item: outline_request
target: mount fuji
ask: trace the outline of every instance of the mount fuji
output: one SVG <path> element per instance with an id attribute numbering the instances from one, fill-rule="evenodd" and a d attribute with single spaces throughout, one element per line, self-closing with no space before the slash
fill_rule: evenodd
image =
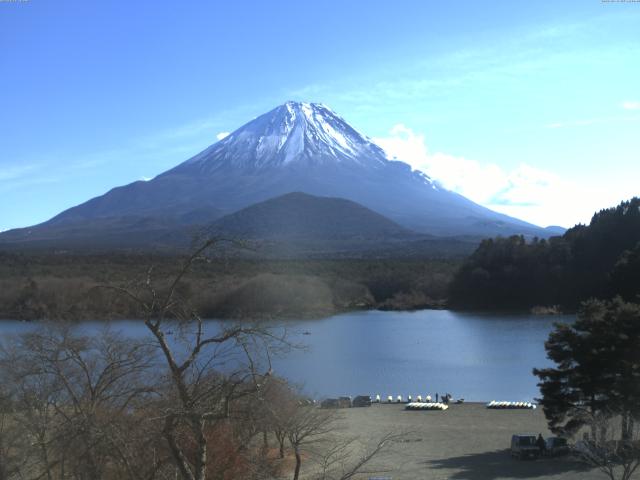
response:
<path id="1" fill-rule="evenodd" d="M 119 187 L 70 209 L 39 225 L 10 231 L 0 235 L 0 244 L 63 246 L 87 245 L 95 242 L 122 247 L 142 247 L 170 232 L 210 224 L 216 220 L 257 203 L 293 192 L 302 192 L 313 196 L 340 198 L 355 202 L 413 232 L 438 236 L 490 236 L 518 234 L 547 237 L 549 232 L 532 224 L 489 210 L 452 191 L 445 189 L 422 172 L 413 170 L 404 162 L 390 159 L 382 148 L 357 131 L 329 108 L 318 103 L 288 102 L 251 121 L 188 160 L 148 181 L 139 181 Z"/>

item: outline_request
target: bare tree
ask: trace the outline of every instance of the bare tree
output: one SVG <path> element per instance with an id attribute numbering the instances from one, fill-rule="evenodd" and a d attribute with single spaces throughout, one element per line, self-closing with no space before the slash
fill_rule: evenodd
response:
<path id="1" fill-rule="evenodd" d="M 21 478 L 53 480 L 71 478 L 76 480 L 122 478 L 137 480 L 173 478 L 200 480 L 225 474 L 255 478 L 270 473 L 268 462 L 252 455 L 252 440 L 265 427 L 259 397 L 271 381 L 270 353 L 285 343 L 260 324 L 206 324 L 189 305 L 183 279 L 189 270 L 216 241 L 211 239 L 185 261 L 174 277 L 155 280 L 150 269 L 144 281 L 108 288 L 135 303 L 151 336 L 141 341 L 124 340 L 108 332 L 95 336 L 77 334 L 70 328 L 50 325 L 6 343 L 0 355 L 1 384 L 8 388 L 8 399 L 0 413 L 0 480 L 15 473 Z"/>
<path id="2" fill-rule="evenodd" d="M 576 451 L 581 458 L 589 464 L 596 467 L 612 480 L 629 480 L 640 466 L 640 428 L 635 420 L 629 413 L 623 414 L 613 411 L 604 410 L 592 415 L 588 424 L 591 435 L 576 444 Z"/>
<path id="3" fill-rule="evenodd" d="M 298 480 L 302 465 L 302 460 L 307 457 L 313 460 L 314 466 L 306 476 L 315 480 L 348 480 L 360 474 L 368 474 L 381 473 L 388 471 L 386 467 L 380 465 L 376 466 L 372 465 L 374 459 L 379 459 L 380 455 L 394 443 L 405 437 L 406 433 L 389 433 L 384 435 L 374 443 L 369 445 L 363 445 L 355 438 L 346 438 L 337 433 L 342 430 L 341 416 L 338 410 L 328 409 L 321 409 L 316 406 L 298 402 L 295 411 L 290 414 L 288 423 L 286 427 L 287 437 L 295 454 L 295 466 L 293 474 L 293 480 Z"/>
<path id="4" fill-rule="evenodd" d="M 393 444 L 405 437 L 407 433 L 387 433 L 370 446 L 361 446 L 356 438 L 328 442 L 327 447 L 314 457 L 320 468 L 320 472 L 316 475 L 315 480 L 349 480 L 357 475 L 372 474 L 379 474 L 389 472 L 386 466 L 371 466 L 372 462 Z"/>
<path id="5" fill-rule="evenodd" d="M 338 418 L 336 410 L 321 409 L 311 405 L 303 405 L 296 409 L 289 418 L 286 428 L 287 436 L 295 455 L 295 467 L 293 476 L 293 480 L 298 480 L 302 464 L 303 454 L 309 451 L 313 448 L 326 441 L 328 434 L 334 432 L 337 427 L 336 422 Z"/>
<path id="6" fill-rule="evenodd" d="M 147 448 L 153 436 L 134 436 L 131 432 L 138 432 L 139 415 L 132 414 L 137 408 L 153 398 L 152 352 L 148 345 L 123 339 L 106 330 L 98 336 L 90 337 L 73 334 L 69 328 L 49 326 L 21 336 L 3 348 L 0 363 L 3 383 L 12 387 L 11 397 L 15 407 L 11 418 L 13 423 L 20 427 L 22 441 L 27 440 L 29 447 L 21 450 L 20 455 L 23 460 L 21 475 L 50 480 L 57 478 L 98 479 L 111 477 L 115 468 L 119 472 L 117 477 L 138 480 L 153 478 L 160 462 L 150 462 Z"/>
<path id="7" fill-rule="evenodd" d="M 25 461 L 25 456 L 20 454 L 20 451 L 29 449 L 29 444 L 20 433 L 19 428 L 13 420 L 14 414 L 14 408 L 10 397 L 2 389 L 0 392 L 0 480 L 7 480 L 14 477 L 16 473 L 20 472 Z"/>
<path id="8" fill-rule="evenodd" d="M 277 442 L 279 458 L 281 459 L 285 458 L 285 448 L 288 437 L 288 432 L 292 424 L 291 420 L 294 416 L 300 407 L 301 400 L 299 394 L 290 386 L 286 380 L 278 378 L 273 378 L 260 393 L 260 409 L 262 417 L 261 421 L 263 430 L 267 433 L 272 433 Z"/>
<path id="9" fill-rule="evenodd" d="M 213 425 L 230 420 L 233 403 L 242 397 L 255 394 L 260 385 L 267 381 L 271 371 L 269 357 L 270 347 L 284 339 L 273 335 L 266 329 L 258 325 L 233 324 L 220 327 L 206 325 L 200 317 L 188 304 L 187 299 L 180 295 L 183 280 L 195 262 L 205 259 L 204 254 L 211 248 L 221 243 L 220 239 L 210 239 L 187 258 L 173 279 L 164 287 L 156 285 L 150 269 L 145 282 L 141 284 L 118 287 L 108 287 L 126 296 L 137 304 L 144 319 L 144 323 L 160 350 L 168 371 L 168 388 L 164 404 L 162 432 L 181 476 L 185 480 L 205 480 L 207 476 L 207 467 L 209 451 L 207 430 Z M 263 361 L 258 361 L 258 352 L 263 353 Z"/>
<path id="10" fill-rule="evenodd" d="M 255 479 L 274 478 L 275 467 L 287 464 L 267 458 L 269 435 L 277 438 L 280 456 L 284 459 L 287 441 L 295 455 L 294 479 L 299 479 L 303 458 L 316 458 L 316 469 L 309 473 L 323 479 L 350 479 L 358 472 L 372 471 L 370 461 L 393 440 L 390 435 L 369 450 L 351 441 L 336 442 L 337 412 L 320 409 L 306 401 L 283 380 L 273 377 L 270 358 L 274 351 L 289 348 L 282 329 L 280 335 L 259 323 L 207 323 L 189 305 L 183 278 L 217 240 L 210 240 L 186 259 L 173 278 L 154 280 L 152 268 L 142 282 L 105 287 L 135 303 L 150 336 L 136 341 L 120 337 L 107 329 L 99 335 L 84 335 L 72 328 L 47 326 L 6 343 L 0 353 L 0 385 L 7 389 L 6 399 L 0 404 L 0 478 L 29 478 L 33 480 L 108 480 L 115 479 L 140 480 L 235 478 Z M 262 448 L 256 449 L 258 434 L 263 433 Z"/>

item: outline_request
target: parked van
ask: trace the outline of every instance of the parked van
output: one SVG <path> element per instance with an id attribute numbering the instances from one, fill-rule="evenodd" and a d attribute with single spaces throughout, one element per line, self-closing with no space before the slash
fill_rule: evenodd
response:
<path id="1" fill-rule="evenodd" d="M 367 407 L 371 406 L 371 397 L 367 395 L 360 395 L 355 397 L 352 403 L 353 408 L 354 407 Z"/>
<path id="2" fill-rule="evenodd" d="M 537 440 L 537 436 L 533 434 L 514 434 L 511 439 L 511 447 L 510 452 L 512 457 L 523 459 L 530 458 L 534 459 L 538 458 L 540 454 L 540 450 L 536 442 Z"/>
<path id="3" fill-rule="evenodd" d="M 323 400 L 320 405 L 321 408 L 329 409 L 336 408 L 340 408 L 339 400 L 335 398 L 329 398 L 324 400 Z"/>

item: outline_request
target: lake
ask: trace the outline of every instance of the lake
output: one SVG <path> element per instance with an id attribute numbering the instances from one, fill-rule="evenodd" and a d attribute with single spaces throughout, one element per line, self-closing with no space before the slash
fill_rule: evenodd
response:
<path id="1" fill-rule="evenodd" d="M 574 316 L 545 316 L 455 312 L 444 310 L 421 310 L 410 312 L 363 311 L 342 314 L 322 319 L 287 322 L 295 340 L 309 346 L 303 351 L 296 351 L 274 361 L 274 372 L 304 385 L 305 391 L 317 398 L 331 396 L 369 394 L 413 396 L 449 392 L 456 398 L 462 397 L 469 401 L 509 400 L 516 401 L 530 401 L 539 395 L 537 380 L 531 373 L 532 368 L 551 365 L 545 354 L 544 343 L 555 322 L 572 322 Z M 145 333 L 143 323 L 136 321 L 114 322 L 114 327 L 128 335 L 137 337 Z M 4 335 L 29 329 L 33 325 L 23 322 L 5 321 L 0 323 L 0 332 Z M 101 328 L 99 322 L 87 322 L 82 327 L 89 330 Z"/>

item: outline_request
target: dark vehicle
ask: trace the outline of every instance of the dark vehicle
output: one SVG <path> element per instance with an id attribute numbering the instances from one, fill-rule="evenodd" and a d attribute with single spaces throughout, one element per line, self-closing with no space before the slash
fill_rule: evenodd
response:
<path id="1" fill-rule="evenodd" d="M 549 456 L 562 456 L 570 454 L 570 448 L 565 438 L 555 437 L 550 437 L 545 440 L 546 446 L 545 454 Z"/>
<path id="2" fill-rule="evenodd" d="M 344 397 L 339 397 L 338 401 L 339 403 L 339 408 L 349 408 L 352 406 L 351 399 L 352 398 L 348 397 L 342 396 Z"/>
<path id="3" fill-rule="evenodd" d="M 520 459 L 525 459 L 529 458 L 534 459 L 538 458 L 540 454 L 540 449 L 536 443 L 537 437 L 533 434 L 515 434 L 517 435 L 512 435 L 510 452 L 511 456 Z"/>
<path id="4" fill-rule="evenodd" d="M 320 405 L 321 408 L 330 409 L 340 408 L 340 403 L 338 399 L 334 398 L 330 398 L 322 401 Z"/>
<path id="5" fill-rule="evenodd" d="M 371 406 L 372 401 L 370 396 L 361 395 L 354 397 L 352 404 L 353 407 L 367 407 Z"/>

